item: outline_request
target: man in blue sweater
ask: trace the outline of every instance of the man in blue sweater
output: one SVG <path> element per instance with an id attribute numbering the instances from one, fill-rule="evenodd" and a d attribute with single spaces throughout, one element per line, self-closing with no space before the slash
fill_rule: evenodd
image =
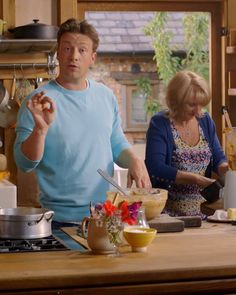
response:
<path id="1" fill-rule="evenodd" d="M 144 164 L 133 152 L 122 130 L 117 101 L 112 91 L 103 84 L 87 79 L 87 73 L 90 66 L 94 64 L 99 40 L 96 29 L 85 21 L 79 22 L 74 19 L 69 19 L 61 25 L 58 34 L 58 46 L 57 55 L 60 69 L 58 77 L 47 84 L 39 88 L 26 98 L 19 112 L 16 130 L 17 135 L 14 147 L 15 160 L 20 169 L 27 172 L 35 169 L 40 189 L 39 199 L 42 206 L 55 212 L 54 221 L 61 223 L 76 223 L 81 221 L 83 217 L 89 215 L 89 203 L 104 202 L 109 185 L 97 172 L 98 167 L 113 175 L 113 162 L 124 168 L 128 168 L 128 186 L 135 180 L 137 187 L 151 187 L 150 180 Z"/>

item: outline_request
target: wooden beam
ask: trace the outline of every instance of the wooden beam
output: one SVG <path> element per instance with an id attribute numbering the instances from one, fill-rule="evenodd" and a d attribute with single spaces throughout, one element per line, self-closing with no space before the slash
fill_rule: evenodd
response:
<path id="1" fill-rule="evenodd" d="M 65 21 L 70 18 L 76 18 L 78 17 L 77 12 L 77 0 L 58 0 L 58 25 L 59 25 Z"/>
<path id="2" fill-rule="evenodd" d="M 0 18 L 7 22 L 6 23 L 6 26 L 4 26 L 4 35 L 6 36 L 9 34 L 7 29 L 13 27 L 15 27 L 15 0 L 0 0 Z"/>
<path id="3" fill-rule="evenodd" d="M 178 1 L 178 4 L 183 2 L 184 3 L 192 4 L 193 3 L 206 3 L 206 2 L 210 3 L 221 2 L 223 3 L 226 0 L 178 0 L 180 1 L 172 0 L 145 0 L 147 1 L 139 0 L 77 0 L 78 3 L 86 3 L 89 5 L 92 3 L 97 3 L 97 4 L 105 2 L 106 3 L 111 3 L 115 4 L 120 3 L 125 3 L 128 5 L 131 3 L 145 2 L 146 3 L 150 2 L 155 3 L 172 3 L 173 6 L 173 3 L 177 3 Z M 235 1 L 233 0 L 232 0 L 230 1 Z"/>
<path id="4" fill-rule="evenodd" d="M 236 20 L 235 16 L 236 10 L 236 1 L 234 0 L 228 0 L 228 16 L 227 21 L 228 19 L 228 24 L 227 24 L 229 29 L 232 28 L 236 29 Z"/>

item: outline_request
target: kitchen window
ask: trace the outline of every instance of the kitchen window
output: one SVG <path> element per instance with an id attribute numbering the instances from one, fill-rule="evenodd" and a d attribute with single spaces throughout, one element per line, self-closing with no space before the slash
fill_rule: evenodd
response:
<path id="1" fill-rule="evenodd" d="M 122 92 L 123 100 L 122 98 L 123 104 L 124 113 L 126 115 L 123 121 L 123 125 L 124 131 L 146 131 L 150 120 L 150 115 L 146 111 L 146 106 L 145 108 L 147 98 L 145 94 L 138 89 L 137 85 L 133 82 L 134 83 L 128 84 L 123 86 L 123 94 Z M 151 98 L 157 98 L 158 89 L 157 82 L 153 81 L 151 82 L 152 88 L 152 93 Z"/>
<path id="2" fill-rule="evenodd" d="M 221 54 L 222 38 L 220 34 L 222 25 L 225 26 L 222 22 L 224 10 L 224 3 L 220 0 L 203 0 L 189 1 L 167 0 L 162 0 L 142 1 L 138 0 L 134 1 L 118 0 L 111 1 L 105 0 L 99 0 L 93 1 L 81 0 L 77 2 L 77 15 L 82 20 L 85 16 L 85 12 L 92 11 L 183 11 L 194 11 L 209 12 L 211 16 L 210 44 L 211 42 L 210 51 L 210 81 L 212 92 L 212 96 L 214 100 L 212 104 L 211 114 L 216 124 L 217 132 L 219 136 L 222 134 L 222 124 L 223 120 L 221 115 L 222 100 L 224 100 L 224 95 L 222 89 L 222 65 L 220 61 Z"/>

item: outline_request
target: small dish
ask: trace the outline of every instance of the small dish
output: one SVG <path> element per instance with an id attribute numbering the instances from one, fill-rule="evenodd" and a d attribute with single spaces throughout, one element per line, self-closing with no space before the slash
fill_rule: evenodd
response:
<path id="1" fill-rule="evenodd" d="M 230 223 L 233 221 L 230 219 L 228 219 L 227 215 L 227 211 L 223 210 L 216 210 L 214 214 L 210 216 L 207 217 L 207 221 L 213 222 L 226 223 Z"/>
<path id="2" fill-rule="evenodd" d="M 232 220 L 228 219 L 217 219 L 212 217 L 214 216 L 208 216 L 207 219 L 207 221 L 211 222 L 224 223 L 232 223 Z"/>
<path id="3" fill-rule="evenodd" d="M 146 252 L 147 250 L 147 246 L 151 244 L 155 237 L 157 232 L 157 230 L 153 228 L 139 227 L 132 226 L 124 229 L 123 234 L 125 238 L 131 247 L 133 252 Z"/>

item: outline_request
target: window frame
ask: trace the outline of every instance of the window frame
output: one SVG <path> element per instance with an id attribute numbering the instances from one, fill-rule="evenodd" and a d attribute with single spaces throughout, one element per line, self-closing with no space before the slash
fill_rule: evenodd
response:
<path id="1" fill-rule="evenodd" d="M 134 81 L 119 81 L 120 84 L 122 84 L 122 103 L 123 113 L 125 114 L 123 118 L 123 128 L 124 132 L 146 132 L 149 124 L 150 119 L 150 115 L 147 114 L 147 119 L 145 123 L 142 123 L 138 124 L 132 123 L 132 118 L 134 110 L 132 108 L 132 91 L 138 90 L 138 87 Z M 154 98 L 157 97 L 158 93 L 158 83 L 160 83 L 156 80 L 150 80 L 151 85 L 152 89 L 152 95 L 150 95 Z M 144 108 L 144 112 L 145 114 L 145 110 Z"/>
<path id="2" fill-rule="evenodd" d="M 187 12 L 196 11 L 208 12 L 211 14 L 210 49 L 209 56 L 210 54 L 210 85 L 212 92 L 212 98 L 213 98 L 210 111 L 215 122 L 217 133 L 221 141 L 223 136 L 223 126 L 222 105 L 225 100 L 224 77 L 222 70 L 223 66 L 222 49 L 222 42 L 221 29 L 224 23 L 225 4 L 225 0 L 181 0 L 183 1 L 175 0 L 150 0 L 146 1 L 138 0 L 95 0 L 91 1 L 83 0 L 77 0 L 77 16 L 79 19 L 83 19 L 86 11 L 189 11 Z M 65 2 L 65 0 L 60 0 L 61 4 Z"/>

